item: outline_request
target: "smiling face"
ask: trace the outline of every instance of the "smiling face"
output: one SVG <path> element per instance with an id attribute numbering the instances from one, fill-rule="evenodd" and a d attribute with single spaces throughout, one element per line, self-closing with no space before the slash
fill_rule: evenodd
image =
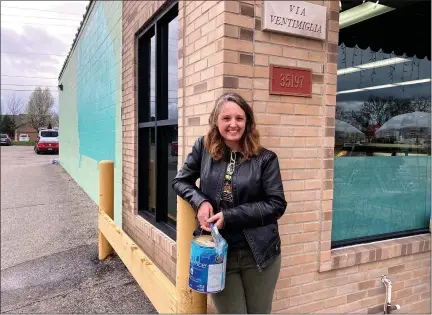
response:
<path id="1" fill-rule="evenodd" d="M 248 159 L 259 154 L 261 149 L 259 133 L 256 126 L 253 110 L 241 95 L 232 92 L 228 92 L 219 96 L 215 102 L 215 105 L 209 117 L 209 128 L 207 134 L 204 139 L 205 148 L 216 161 L 223 159 L 228 146 L 233 151 L 240 152 L 244 160 Z"/>
<path id="2" fill-rule="evenodd" d="M 244 134 L 246 125 L 246 114 L 239 105 L 232 101 L 227 101 L 221 108 L 220 112 L 218 116 L 217 125 L 220 134 L 224 139 L 226 144 L 233 150 L 239 150 L 240 146 L 239 142 Z"/>

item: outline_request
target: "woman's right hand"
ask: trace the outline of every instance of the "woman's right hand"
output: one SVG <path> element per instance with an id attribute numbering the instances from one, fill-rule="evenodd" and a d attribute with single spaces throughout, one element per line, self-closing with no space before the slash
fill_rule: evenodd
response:
<path id="1" fill-rule="evenodd" d="M 197 217 L 198 221 L 202 230 L 210 231 L 210 227 L 209 223 L 207 223 L 208 218 L 214 215 L 213 209 L 211 204 L 209 202 L 206 201 L 202 202 L 198 210 Z"/>

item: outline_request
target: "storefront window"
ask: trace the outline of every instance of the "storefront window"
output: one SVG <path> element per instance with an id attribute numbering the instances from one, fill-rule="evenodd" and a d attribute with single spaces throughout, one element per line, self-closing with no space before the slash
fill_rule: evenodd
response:
<path id="1" fill-rule="evenodd" d="M 171 182 L 176 174 L 178 153 L 177 145 L 178 104 L 177 100 L 178 82 L 178 22 L 177 15 L 179 5 L 175 4 L 159 17 L 138 37 L 138 124 L 139 128 L 138 145 L 138 203 L 139 213 L 165 231 L 169 236 L 174 237 L 175 233 L 173 229 L 176 221 L 176 197 L 171 188 Z"/>
<path id="2" fill-rule="evenodd" d="M 423 33 L 409 34 L 398 34 L 399 40 L 394 42 L 394 50 L 390 40 L 376 37 L 384 36 L 385 32 L 398 33 L 391 27 L 373 33 L 374 25 L 389 25 L 400 23 L 402 16 L 407 23 L 422 23 L 413 19 L 427 18 L 430 22 L 430 13 L 412 3 L 409 7 L 401 8 L 383 9 L 381 15 L 367 18 L 354 24 L 347 23 L 342 11 L 340 18 L 341 31 L 338 52 L 337 97 L 335 131 L 334 192 L 332 225 L 332 247 L 336 247 L 427 232 L 430 218 L 431 200 L 431 74 L 430 51 L 427 55 L 415 41 L 428 41 L 430 50 L 430 30 Z M 380 40 L 383 48 L 379 47 Z"/>

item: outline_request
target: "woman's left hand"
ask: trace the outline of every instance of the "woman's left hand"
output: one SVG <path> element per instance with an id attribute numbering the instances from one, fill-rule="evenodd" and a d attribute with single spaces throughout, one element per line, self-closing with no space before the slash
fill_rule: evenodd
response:
<path id="1" fill-rule="evenodd" d="M 224 225 L 224 217 L 222 212 L 220 212 L 210 217 L 207 221 L 207 223 L 209 223 L 213 222 L 216 226 L 218 229 L 222 229 Z M 211 233 L 211 229 L 209 227 L 201 226 L 202 229 L 207 231 Z"/>

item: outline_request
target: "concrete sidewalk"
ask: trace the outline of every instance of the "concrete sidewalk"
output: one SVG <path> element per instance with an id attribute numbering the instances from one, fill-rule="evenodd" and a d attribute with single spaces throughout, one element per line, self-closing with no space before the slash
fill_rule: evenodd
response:
<path id="1" fill-rule="evenodd" d="M 36 155 L 30 147 L 1 147 L 1 313 L 143 313 L 157 313 L 119 258 L 115 256 L 102 262 L 98 262 L 97 235 L 97 206 L 62 168 L 61 166 L 50 164 L 50 160 L 59 156 L 45 155 Z"/>

